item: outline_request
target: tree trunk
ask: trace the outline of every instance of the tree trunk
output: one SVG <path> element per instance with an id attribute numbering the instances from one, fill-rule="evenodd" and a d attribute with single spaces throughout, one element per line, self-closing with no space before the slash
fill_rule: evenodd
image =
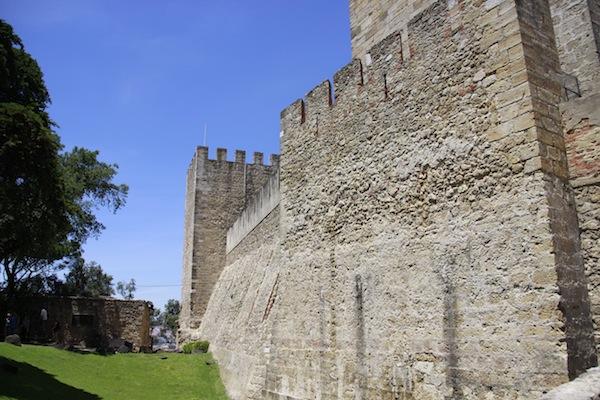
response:
<path id="1" fill-rule="evenodd" d="M 16 273 L 11 269 L 11 265 L 9 261 L 5 261 L 4 266 L 7 282 L 6 290 L 7 306 L 9 310 L 13 309 L 16 304 Z M 13 262 L 13 267 L 15 264 Z"/>

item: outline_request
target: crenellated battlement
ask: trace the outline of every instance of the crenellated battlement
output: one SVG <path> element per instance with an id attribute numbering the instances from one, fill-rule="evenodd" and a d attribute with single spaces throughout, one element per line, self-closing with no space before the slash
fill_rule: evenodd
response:
<path id="1" fill-rule="evenodd" d="M 310 126 L 318 126 L 318 119 L 335 107 L 349 103 L 353 100 L 363 91 L 368 91 L 373 101 L 385 101 L 393 95 L 394 89 L 391 85 L 394 81 L 394 75 L 398 75 L 403 68 L 408 68 L 409 54 L 410 25 L 406 30 L 392 33 L 385 39 L 370 49 L 363 57 L 354 59 L 335 73 L 333 83 L 329 80 L 324 81 L 309 91 L 303 99 L 299 99 L 283 110 L 281 114 L 281 125 L 284 133 L 295 126 L 302 125 L 308 122 Z"/>
<path id="2" fill-rule="evenodd" d="M 336 104 L 342 102 L 346 99 L 355 97 L 364 84 L 364 79 L 363 66 L 360 59 L 353 59 L 351 62 L 335 73 L 334 77 L 335 99 Z"/>
<path id="3" fill-rule="evenodd" d="M 233 160 L 228 160 L 228 150 L 224 148 L 216 148 L 216 159 L 209 158 L 209 147 L 203 146 L 198 146 L 195 153 L 192 161 L 200 159 L 205 161 L 220 162 L 225 162 L 233 164 L 261 165 L 270 166 L 277 166 L 279 162 L 279 154 L 271 154 L 269 160 L 271 164 L 264 164 L 264 153 L 260 152 L 254 152 L 252 162 L 246 163 L 246 151 L 242 150 L 235 150 L 235 155 Z"/>

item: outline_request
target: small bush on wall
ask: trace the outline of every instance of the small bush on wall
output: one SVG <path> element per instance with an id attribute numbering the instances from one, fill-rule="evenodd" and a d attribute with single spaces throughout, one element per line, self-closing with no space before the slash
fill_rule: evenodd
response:
<path id="1" fill-rule="evenodd" d="M 207 353 L 209 348 L 209 342 L 207 341 L 192 341 L 194 342 L 189 342 L 183 345 L 182 349 L 183 353 L 187 354 L 200 353 Z"/>

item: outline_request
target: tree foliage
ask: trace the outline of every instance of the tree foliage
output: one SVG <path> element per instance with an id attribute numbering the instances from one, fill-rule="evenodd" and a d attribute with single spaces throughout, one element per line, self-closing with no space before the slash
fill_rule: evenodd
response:
<path id="1" fill-rule="evenodd" d="M 154 308 L 152 309 L 152 313 L 150 316 L 151 322 L 151 326 L 154 327 L 158 327 L 162 325 L 161 312 L 159 308 Z"/>
<path id="2" fill-rule="evenodd" d="M 18 298 L 22 297 L 37 296 L 66 296 L 97 297 L 110 296 L 114 295 L 115 291 L 113 287 L 113 277 L 105 273 L 100 265 L 94 261 L 86 262 L 80 255 L 76 255 L 60 265 L 55 265 L 51 268 L 47 267 L 37 274 L 19 281 L 16 294 Z M 62 280 L 56 273 L 65 267 L 68 271 Z"/>
<path id="3" fill-rule="evenodd" d="M 117 166 L 98 161 L 98 152 L 76 147 L 72 151 L 62 152 L 63 147 L 46 110 L 51 99 L 45 85 L 42 72 L 37 63 L 25 50 L 21 41 L 9 24 L 0 19 L 0 264 L 3 270 L 6 291 L 12 295 L 19 290 L 18 285 L 38 275 L 47 275 L 48 270 L 60 259 L 79 254 L 83 243 L 91 236 L 97 236 L 104 227 L 96 218 L 94 211 L 100 207 L 107 207 L 115 212 L 124 205 L 128 190 L 127 186 L 112 183 L 117 171 Z"/>
<path id="4" fill-rule="evenodd" d="M 169 299 L 164 308 L 163 314 L 161 312 L 162 325 L 168 328 L 173 332 L 177 332 L 179 326 L 178 322 L 180 310 L 181 309 L 179 301 L 174 299 Z"/>
<path id="5" fill-rule="evenodd" d="M 128 282 L 123 282 L 121 281 L 117 283 L 116 288 L 117 292 L 124 298 L 122 299 L 130 300 L 134 298 L 134 296 L 136 289 L 136 283 L 134 279 L 132 279 Z"/>
<path id="6" fill-rule="evenodd" d="M 66 237 L 69 227 L 61 175 L 61 165 L 59 153 L 61 146 L 59 138 L 52 130 L 52 125 L 45 110 L 50 100 L 42 78 L 41 70 L 35 61 L 25 52 L 21 41 L 8 24 L 0 20 L 0 261 L 3 265 L 8 292 L 16 292 L 16 282 L 30 277 L 42 268 L 43 260 L 56 260 L 66 251 Z"/>
<path id="7" fill-rule="evenodd" d="M 51 100 L 43 79 L 43 74 L 36 61 L 25 51 L 21 40 L 14 32 L 11 25 L 0 19 L 0 103 L 12 103 L 19 104 L 27 108 L 42 118 L 46 126 L 50 126 L 51 122 L 47 114 L 46 109 Z"/>
<path id="8" fill-rule="evenodd" d="M 151 316 L 151 323 L 153 327 L 160 327 L 161 334 L 165 334 L 169 330 L 174 336 L 178 330 L 179 326 L 179 316 L 181 308 L 178 300 L 173 299 L 169 299 L 165 305 L 163 311 L 157 308 L 153 310 L 153 314 Z"/>
<path id="9" fill-rule="evenodd" d="M 61 161 L 64 168 L 63 175 L 70 223 L 73 228 L 72 233 L 72 239 L 77 243 L 83 243 L 88 237 L 98 235 L 104 227 L 96 218 L 94 211 L 96 207 L 101 206 L 108 208 L 115 212 L 125 204 L 125 200 L 128 189 L 126 185 L 119 185 L 112 182 L 116 174 L 118 166 L 113 164 L 108 164 L 98 160 L 98 151 L 92 151 L 76 146 L 72 151 L 64 153 L 61 157 Z"/>
<path id="10" fill-rule="evenodd" d="M 99 264 L 93 261 L 86 263 L 82 257 L 75 257 L 69 261 L 68 267 L 69 271 L 65 277 L 64 286 L 62 289 L 62 294 L 66 295 L 88 297 L 95 297 L 110 296 L 114 294 L 113 284 L 112 283 L 113 277 L 105 273 Z"/>
<path id="11" fill-rule="evenodd" d="M 20 281 L 17 296 L 18 298 L 30 296 L 58 296 L 65 295 L 64 290 L 64 281 L 62 280 L 54 273 L 44 271 L 45 273 L 38 274 L 27 279 Z"/>

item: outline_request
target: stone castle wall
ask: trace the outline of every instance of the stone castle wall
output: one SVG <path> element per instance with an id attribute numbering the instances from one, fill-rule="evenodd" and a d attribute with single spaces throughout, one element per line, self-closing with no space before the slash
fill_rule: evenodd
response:
<path id="1" fill-rule="evenodd" d="M 587 47 L 555 39 L 555 35 L 584 34 L 581 27 L 573 31 L 571 15 L 586 1 L 532 0 L 351 2 L 354 61 L 336 73 L 333 84 L 325 82 L 282 112 L 282 159 L 280 165 L 280 202 L 266 217 L 255 218 L 226 254 L 225 268 L 215 287 L 197 335 L 209 340 L 232 399 L 491 399 L 536 398 L 597 364 L 591 315 L 600 318 L 600 293 L 594 279 L 598 279 L 598 138 L 592 67 L 577 70 L 566 67 Z M 564 94 L 573 77 L 582 82 L 582 97 L 571 98 Z M 378 26 L 372 16 L 383 10 L 384 18 L 404 18 L 404 22 Z M 595 28 L 591 11 L 584 27 Z M 592 283 L 590 300 L 586 279 Z M 367 49 L 368 40 L 378 43 Z"/>
<path id="2" fill-rule="evenodd" d="M 271 175 L 265 184 L 256 194 L 253 199 L 249 201 L 247 206 L 230 228 L 227 233 L 227 241 L 226 250 L 228 254 L 253 230 L 279 205 L 280 199 L 279 175 L 278 171 Z"/>
<path id="3" fill-rule="evenodd" d="M 561 118 L 549 108 L 557 108 L 560 89 L 551 77 L 557 58 L 547 37 L 548 25 L 540 25 L 536 16 L 545 11 L 543 2 L 507 2 L 463 2 L 447 10 L 447 2 L 439 2 L 408 25 L 411 60 L 402 62 L 402 34 L 392 36 L 371 50 L 372 65 L 354 63 L 335 77 L 335 106 L 331 106 L 329 83 L 325 83 L 284 113 L 281 170 L 282 258 L 291 275 L 280 283 L 271 350 L 274 379 L 267 379 L 267 392 L 299 398 L 330 397 L 392 398 L 399 393 L 410 393 L 415 398 L 442 398 L 450 393 L 457 398 L 500 398 L 518 395 L 528 399 L 568 379 L 569 366 L 575 375 L 594 363 L 588 300 L 581 291 L 582 260 L 566 257 L 567 248 L 578 247 L 572 197 L 565 183 L 567 172 L 560 131 L 550 129 Z M 305 366 L 305 359 L 315 360 L 313 368 Z M 311 152 L 310 163 L 299 156 Z"/>
<path id="4" fill-rule="evenodd" d="M 551 0 L 550 2 L 558 51 L 562 71 L 578 78 L 580 88 L 584 93 L 596 90 L 600 87 L 600 71 L 598 47 L 598 42 L 594 32 L 595 28 L 600 21 L 598 14 L 600 3 L 596 0 Z"/>
<path id="5" fill-rule="evenodd" d="M 226 240 L 227 232 L 247 205 L 249 201 L 264 185 L 277 170 L 278 157 L 274 155 L 271 159 L 271 165 L 263 165 L 263 153 L 255 153 L 253 163 L 245 164 L 245 152 L 237 151 L 233 162 L 227 160 L 227 153 L 225 149 L 217 149 L 217 160 L 211 160 L 208 156 L 208 148 L 199 146 L 188 171 L 186 199 L 182 299 L 182 306 L 179 337 L 181 342 L 194 336 L 201 321 L 214 286 L 226 262 Z"/>

